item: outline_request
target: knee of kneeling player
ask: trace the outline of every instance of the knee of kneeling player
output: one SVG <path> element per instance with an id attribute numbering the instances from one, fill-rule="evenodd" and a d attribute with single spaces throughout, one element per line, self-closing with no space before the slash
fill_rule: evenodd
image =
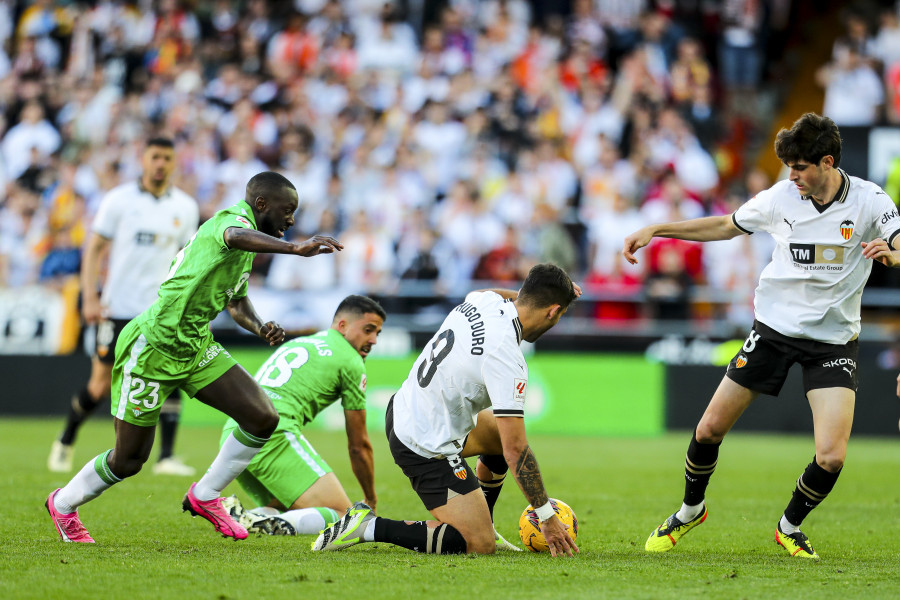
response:
<path id="1" fill-rule="evenodd" d="M 489 534 L 483 535 L 471 536 L 471 539 L 468 539 L 466 545 L 466 550 L 468 553 L 487 554 L 493 554 L 496 550 L 496 544 L 492 530 Z"/>

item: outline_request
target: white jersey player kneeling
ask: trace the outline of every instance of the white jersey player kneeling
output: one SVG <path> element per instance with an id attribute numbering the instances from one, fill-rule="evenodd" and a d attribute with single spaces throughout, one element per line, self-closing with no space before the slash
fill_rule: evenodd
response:
<path id="1" fill-rule="evenodd" d="M 551 506 L 535 456 L 528 445 L 523 418 L 529 371 L 519 345 L 523 339 L 532 343 L 557 323 L 581 290 L 560 267 L 542 263 L 532 268 L 519 291 L 489 290 L 469 293 L 464 302 L 453 309 L 415 362 L 408 377 L 389 404 L 386 415 L 386 430 L 392 455 L 435 520 L 401 521 L 377 517 L 365 503 L 355 503 L 338 522 L 323 531 L 312 545 L 313 550 L 338 550 L 363 542 L 385 542 L 423 553 L 445 554 L 468 553 L 493 554 L 498 546 L 497 536 L 492 524 L 492 511 L 508 468 L 512 468 L 515 480 L 541 520 L 541 528 L 553 556 L 570 556 L 579 550 Z M 477 477 L 464 458 L 478 455 Z"/>

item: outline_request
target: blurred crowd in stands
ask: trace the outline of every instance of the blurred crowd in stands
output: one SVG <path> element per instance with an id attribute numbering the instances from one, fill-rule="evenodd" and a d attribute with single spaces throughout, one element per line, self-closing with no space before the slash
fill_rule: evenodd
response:
<path id="1" fill-rule="evenodd" d="M 780 64 L 794 7 L 792 0 L 442 0 L 215 0 L 109 0 L 70 2 L 0 0 L 0 285 L 13 288 L 73 276 L 79 269 L 80 251 L 99 200 L 112 186 L 139 177 L 139 157 L 146 138 L 167 135 L 176 141 L 176 184 L 198 200 L 204 218 L 242 198 L 246 180 L 266 168 L 282 172 L 296 185 L 301 202 L 293 237 L 333 233 L 347 248 L 338 256 L 305 261 L 287 257 L 259 257 L 254 284 L 275 290 L 356 291 L 389 296 L 411 281 L 430 282 L 435 293 L 464 290 L 474 279 L 516 283 L 534 262 L 553 261 L 573 273 L 588 291 L 609 297 L 645 294 L 655 318 L 691 317 L 686 299 L 694 286 L 709 286 L 740 298 L 729 308 L 746 326 L 755 279 L 772 249 L 762 235 L 703 245 L 671 240 L 654 243 L 635 268 L 620 257 L 623 236 L 647 223 L 727 213 L 772 181 L 744 161 L 748 143 L 772 144 L 767 131 L 759 132 L 761 84 Z M 816 74 L 826 91 L 824 111 L 841 125 L 900 120 L 900 20 L 892 4 L 873 23 L 853 13 L 834 49 L 834 61 Z M 644 310 L 630 302 L 598 302 L 599 318 L 631 319 Z"/>

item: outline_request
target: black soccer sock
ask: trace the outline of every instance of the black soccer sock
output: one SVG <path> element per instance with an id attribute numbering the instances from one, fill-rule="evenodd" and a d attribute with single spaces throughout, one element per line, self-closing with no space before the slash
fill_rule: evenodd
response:
<path id="1" fill-rule="evenodd" d="M 699 504 L 704 501 L 706 489 L 717 464 L 717 458 L 721 442 L 713 444 L 703 444 L 697 441 L 695 429 L 686 455 L 685 466 L 685 479 L 684 504 L 691 506 Z"/>
<path id="2" fill-rule="evenodd" d="M 163 460 L 172 456 L 176 432 L 178 426 L 180 415 L 180 396 L 176 395 L 169 398 L 161 410 L 159 419 L 160 431 L 160 451 L 159 460 Z"/>
<path id="3" fill-rule="evenodd" d="M 784 513 L 785 518 L 793 525 L 799 526 L 808 514 L 825 499 L 833 488 L 841 472 L 833 473 L 827 471 L 818 465 L 814 456 L 813 461 L 807 466 L 803 474 L 798 479 L 790 501 Z"/>
<path id="4" fill-rule="evenodd" d="M 59 439 L 60 442 L 65 445 L 70 445 L 74 444 L 77 433 L 81 425 L 101 402 L 101 399 L 96 399 L 91 396 L 86 385 L 77 395 L 72 397 L 69 413 L 67 419 L 66 425 Z"/>
<path id="5" fill-rule="evenodd" d="M 417 521 L 410 524 L 403 521 L 399 521 L 378 517 L 375 522 L 374 529 L 374 542 L 384 542 L 403 547 L 417 552 L 439 554 L 456 554 L 465 553 L 467 548 L 466 542 L 462 535 L 454 528 L 447 524 L 442 524 L 435 528 L 430 528 L 422 521 Z"/>
<path id="6" fill-rule="evenodd" d="M 505 459 L 502 455 L 481 455 L 478 460 L 489 469 L 492 475 L 492 480 L 483 480 L 478 477 L 478 482 L 487 502 L 492 519 L 493 519 L 493 510 L 500 493 L 508 470 L 508 466 Z"/>

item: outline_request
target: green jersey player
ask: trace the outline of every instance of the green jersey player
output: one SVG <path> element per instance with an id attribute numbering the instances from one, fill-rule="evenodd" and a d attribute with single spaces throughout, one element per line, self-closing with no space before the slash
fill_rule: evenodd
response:
<path id="1" fill-rule="evenodd" d="M 244 201 L 219 213 L 201 226 L 197 233 L 176 256 L 154 304 L 124 327 L 117 342 L 112 377 L 112 406 L 116 436 L 115 447 L 90 460 L 69 483 L 49 495 L 46 506 L 63 541 L 94 542 L 77 516 L 77 509 L 123 479 L 138 473 L 149 456 L 162 403 L 175 387 L 234 418 L 238 425 L 200 481 L 191 486 L 183 501 L 183 509 L 210 521 L 223 536 L 244 539 L 248 532 L 222 508 L 219 493 L 244 469 L 276 428 L 279 419 L 270 399 L 244 369 L 213 339 L 208 323 L 225 308 L 239 325 L 274 345 L 284 340 L 284 330 L 274 322 L 262 322 L 247 297 L 247 282 L 255 253 L 278 253 L 311 256 L 343 249 L 335 239 L 318 235 L 300 244 L 279 240 L 293 224 L 298 202 L 297 190 L 286 178 L 274 172 L 262 172 L 249 180 Z"/>
<path id="2" fill-rule="evenodd" d="M 366 428 L 366 373 L 364 361 L 376 342 L 387 314 L 378 303 L 366 296 L 352 295 L 344 299 L 337 308 L 330 328 L 310 336 L 293 339 L 276 350 L 260 368 L 254 378 L 272 400 L 280 418 L 276 431 L 237 479 L 243 489 L 259 507 L 245 513 L 235 497 L 222 500 L 230 511 L 249 531 L 273 534 L 314 534 L 323 529 L 351 506 L 351 502 L 331 468 L 304 437 L 302 428 L 315 419 L 320 412 L 340 399 L 344 412 L 350 462 L 368 505 L 376 507 L 372 449 Z M 233 418 L 224 427 L 221 443 L 225 443 L 239 426 Z"/>

